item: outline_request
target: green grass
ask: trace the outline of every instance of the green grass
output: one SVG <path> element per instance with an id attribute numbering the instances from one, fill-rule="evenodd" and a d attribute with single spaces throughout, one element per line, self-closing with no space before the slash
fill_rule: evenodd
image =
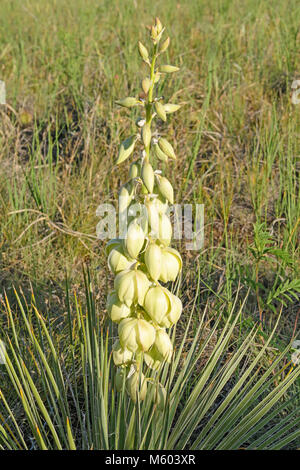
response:
<path id="1" fill-rule="evenodd" d="M 64 283 L 66 274 L 78 293 L 85 291 L 81 274 L 82 264 L 88 264 L 96 276 L 95 289 L 100 317 L 104 318 L 107 287 L 112 280 L 107 270 L 102 242 L 96 239 L 96 208 L 101 203 L 115 201 L 120 183 L 126 180 L 126 164 L 116 170 L 114 165 L 120 141 L 130 134 L 127 112 L 114 105 L 115 100 L 138 92 L 146 70 L 141 67 L 136 45 L 147 33 L 144 28 L 158 14 L 171 38 L 169 62 L 182 68 L 180 72 L 160 85 L 159 93 L 183 106 L 167 126 L 162 124 L 161 129 L 175 146 L 177 160 L 167 173 L 174 187 L 176 203 L 203 203 L 205 207 L 205 245 L 199 253 L 185 251 L 183 243 L 177 244 L 185 259 L 181 288 L 185 309 L 178 335 L 186 323 L 190 307 L 195 300 L 194 330 L 206 305 L 212 318 L 222 310 L 225 323 L 241 285 L 243 294 L 250 288 L 250 293 L 235 334 L 236 342 L 242 342 L 262 313 L 264 322 L 263 331 L 252 351 L 259 350 L 282 310 L 279 326 L 270 348 L 260 362 L 265 368 L 287 345 L 298 331 L 299 285 L 285 292 L 282 286 L 293 286 L 299 277 L 299 226 L 300 214 L 299 181 L 299 137 L 300 107 L 291 103 L 290 85 L 300 72 L 299 31 L 300 9 L 297 0 L 258 0 L 166 1 L 102 0 L 46 1 L 2 0 L 0 22 L 0 79 L 6 82 L 8 108 L 0 106 L 0 294 L 6 292 L 12 304 L 16 302 L 11 288 L 16 285 L 29 299 L 33 288 L 38 306 L 51 318 L 60 318 L 65 314 Z M 256 234 L 262 226 L 261 237 L 268 236 L 267 251 L 259 252 Z M 6 317 L 3 312 L 0 316 L 0 326 L 4 328 Z"/>
<path id="2" fill-rule="evenodd" d="M 238 307 L 238 294 L 226 322 L 219 316 L 211 327 L 208 335 L 203 337 L 206 315 L 202 315 L 188 350 L 184 353 L 189 327 L 185 331 L 170 364 L 166 363 L 158 374 L 147 370 L 147 394 L 144 401 L 134 404 L 125 392 L 124 381 L 120 391 L 116 393 L 115 372 L 111 352 L 116 333 L 112 327 L 101 323 L 89 275 L 85 277 L 86 293 L 82 303 L 72 299 L 67 288 L 67 317 L 58 323 L 57 318 L 47 319 L 38 311 L 34 295 L 30 302 L 16 293 L 17 306 L 13 312 L 7 299 L 3 311 L 7 316 L 10 325 L 2 334 L 7 345 L 6 364 L 0 372 L 1 383 L 0 396 L 0 449 L 39 449 L 44 450 L 59 449 L 135 450 L 178 449 L 204 450 L 221 449 L 282 449 L 295 444 L 300 435 L 297 425 L 300 408 L 295 384 L 300 375 L 300 367 L 287 370 L 287 365 L 282 365 L 290 349 L 289 345 L 262 373 L 260 363 L 270 346 L 275 329 L 262 348 L 250 359 L 249 352 L 257 337 L 258 329 L 254 326 L 239 345 L 235 344 L 233 332 L 244 308 L 247 296 Z M 153 397 L 160 383 L 167 391 L 163 404 L 153 404 Z M 195 314 L 195 302 L 189 316 L 189 324 Z M 204 359 L 200 375 L 195 368 Z M 212 338 L 216 335 L 218 340 L 211 346 Z M 227 355 L 233 348 L 235 353 Z"/>

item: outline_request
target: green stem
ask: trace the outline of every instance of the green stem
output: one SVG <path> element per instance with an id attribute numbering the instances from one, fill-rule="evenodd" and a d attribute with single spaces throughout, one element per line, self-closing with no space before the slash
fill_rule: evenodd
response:
<path id="1" fill-rule="evenodd" d="M 149 90 L 148 95 L 148 99 L 146 107 L 146 124 L 147 124 L 151 125 L 152 117 L 152 110 L 153 92 L 154 84 L 155 64 L 157 56 L 157 45 L 154 45 L 153 55 L 151 65 L 150 75 L 150 79 L 152 83 Z M 150 144 L 145 148 L 146 154 L 146 160 L 149 161 L 150 153 Z"/>
<path id="2" fill-rule="evenodd" d="M 139 372 L 139 370 L 142 364 L 142 352 L 138 352 L 137 354 L 136 352 L 136 368 Z"/>
<path id="3" fill-rule="evenodd" d="M 150 79 L 152 83 L 149 90 L 148 97 L 148 104 L 151 104 L 152 102 L 152 98 L 154 85 L 154 81 L 155 64 L 157 56 L 157 45 L 154 45 L 153 56 L 151 66 Z"/>

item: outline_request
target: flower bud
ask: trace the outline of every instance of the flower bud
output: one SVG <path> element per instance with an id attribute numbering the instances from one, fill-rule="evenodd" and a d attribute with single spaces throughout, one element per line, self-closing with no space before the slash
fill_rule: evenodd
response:
<path id="1" fill-rule="evenodd" d="M 150 78 L 147 77 L 142 80 L 142 88 L 145 94 L 147 95 L 152 84 L 152 80 L 151 82 Z"/>
<path id="2" fill-rule="evenodd" d="M 155 238 L 159 236 L 159 213 L 158 208 L 155 202 L 156 201 L 149 201 L 145 203 L 145 205 L 147 212 L 147 217 L 151 228 L 151 232 L 150 233 L 153 238 Z"/>
<path id="3" fill-rule="evenodd" d="M 133 303 L 137 303 L 143 307 L 145 295 L 151 284 L 146 275 L 142 271 L 136 270 L 126 270 L 118 273 L 114 280 L 114 284 L 116 292 L 120 301 L 125 303 L 129 308 Z"/>
<path id="4" fill-rule="evenodd" d="M 123 349 L 121 346 L 120 342 L 118 340 L 114 343 L 113 348 L 113 354 L 112 352 L 114 364 L 117 366 L 124 365 L 125 365 L 132 360 L 133 354 L 132 352 L 127 349 Z"/>
<path id="5" fill-rule="evenodd" d="M 168 157 L 160 148 L 157 142 L 153 147 L 156 155 L 159 160 L 165 162 L 165 164 L 168 160 Z"/>
<path id="6" fill-rule="evenodd" d="M 159 383 L 159 384 L 153 387 L 152 398 L 153 401 L 159 411 L 162 412 L 164 411 L 167 399 L 167 393 L 165 388 Z"/>
<path id="7" fill-rule="evenodd" d="M 127 251 L 132 258 L 137 258 L 137 257 L 141 250 L 143 246 L 145 238 L 145 234 L 142 228 L 136 221 L 137 220 L 133 220 L 130 224 L 128 228 L 125 240 L 125 246 Z"/>
<path id="8" fill-rule="evenodd" d="M 148 322 L 146 320 L 140 319 L 139 319 L 137 323 L 137 340 L 139 347 L 142 351 L 148 351 L 151 347 L 152 346 L 155 339 L 155 330 L 153 326 Z"/>
<path id="9" fill-rule="evenodd" d="M 133 179 L 139 176 L 140 176 L 140 163 L 137 161 L 136 161 L 132 163 L 130 167 L 129 174 L 130 179 Z"/>
<path id="10" fill-rule="evenodd" d="M 150 316 L 152 320 L 159 324 L 161 324 L 166 314 L 170 311 L 171 307 L 171 301 L 170 292 L 166 289 L 160 286 L 150 287 L 145 297 L 144 307 L 146 311 Z"/>
<path id="11" fill-rule="evenodd" d="M 149 193 L 152 193 L 153 192 L 154 182 L 154 172 L 151 164 L 145 161 L 142 167 L 141 175 L 143 182 Z"/>
<path id="12" fill-rule="evenodd" d="M 108 257 L 108 265 L 110 270 L 115 274 L 130 267 L 132 263 L 132 260 L 129 260 L 125 255 L 121 247 L 117 248 L 113 248 Z"/>
<path id="13" fill-rule="evenodd" d="M 161 65 L 159 68 L 160 72 L 165 73 L 173 73 L 179 71 L 179 68 L 175 66 L 169 65 Z"/>
<path id="14" fill-rule="evenodd" d="M 165 315 L 160 324 L 160 326 L 167 328 L 169 328 L 176 323 L 179 319 L 182 312 L 182 303 L 180 299 L 176 296 L 175 295 L 170 293 L 171 303 L 171 308 L 169 312 Z"/>
<path id="15" fill-rule="evenodd" d="M 161 137 L 158 141 L 158 144 L 161 150 L 169 157 L 173 159 L 176 159 L 176 156 L 174 150 L 172 146 L 166 139 Z"/>
<path id="16" fill-rule="evenodd" d="M 169 46 L 170 42 L 170 38 L 168 37 L 162 44 L 160 49 L 160 53 L 162 53 L 166 51 Z"/>
<path id="17" fill-rule="evenodd" d="M 157 281 L 160 275 L 161 271 L 161 251 L 160 247 L 156 244 L 154 243 L 150 243 L 147 248 L 145 252 L 145 263 L 147 268 L 150 275 L 153 280 Z"/>
<path id="18" fill-rule="evenodd" d="M 162 24 L 159 18 L 157 17 L 156 16 L 155 21 L 156 29 L 158 34 L 160 34 L 162 32 L 163 28 Z"/>
<path id="19" fill-rule="evenodd" d="M 161 102 L 157 101 L 156 103 L 155 101 L 155 109 L 158 116 L 164 121 L 166 121 L 166 113 L 164 107 L 164 106 Z"/>
<path id="20" fill-rule="evenodd" d="M 107 300 L 107 307 L 108 313 L 110 318 L 113 322 L 118 323 L 125 318 L 129 317 L 131 313 L 130 309 L 126 304 L 121 302 L 118 297 L 116 293 L 116 292 L 113 291 L 108 295 Z"/>
<path id="21" fill-rule="evenodd" d="M 156 349 L 161 356 L 163 361 L 170 362 L 171 360 L 172 355 L 173 351 L 173 348 L 172 343 L 168 335 L 165 330 L 161 329 L 160 329 L 156 331 L 156 335 L 155 342 L 154 344 Z"/>
<path id="22" fill-rule="evenodd" d="M 133 352 L 142 351 L 148 351 L 154 343 L 155 339 L 155 330 L 153 326 L 145 320 L 141 319 L 133 318 L 126 318 L 120 322 L 118 330 L 121 347 L 129 350 Z"/>
<path id="23" fill-rule="evenodd" d="M 181 107 L 180 105 L 168 103 L 164 105 L 164 109 L 166 113 L 173 113 L 180 109 Z"/>
<path id="24" fill-rule="evenodd" d="M 119 366 L 115 375 L 115 382 L 116 388 L 118 392 L 121 392 L 123 388 L 123 384 L 126 384 L 125 379 L 127 372 L 125 368 L 121 368 Z"/>
<path id="25" fill-rule="evenodd" d="M 152 40 L 156 40 L 157 38 L 157 30 L 156 26 L 153 26 L 152 24 L 151 29 L 151 36 Z"/>
<path id="26" fill-rule="evenodd" d="M 124 184 L 121 188 L 119 192 L 119 209 L 120 213 L 124 212 L 127 208 L 131 202 L 134 196 L 134 186 L 133 184 L 130 180 L 128 183 Z"/>
<path id="27" fill-rule="evenodd" d="M 150 350 L 144 354 L 144 359 L 148 367 L 154 370 L 159 370 L 165 361 L 170 364 L 173 352 L 173 348 L 172 343 L 168 335 L 164 329 L 159 329 L 156 333 L 156 338 L 154 343 Z"/>
<path id="28" fill-rule="evenodd" d="M 121 346 L 131 351 L 131 352 L 135 352 L 139 349 L 138 348 L 136 329 L 136 325 L 138 320 L 135 318 L 131 318 L 123 320 L 122 320 L 119 326 L 118 332 Z"/>
<path id="29" fill-rule="evenodd" d="M 172 185 L 166 177 L 161 177 L 159 178 L 158 187 L 160 192 L 162 196 L 166 198 L 172 205 L 174 201 L 174 194 Z"/>
<path id="30" fill-rule="evenodd" d="M 145 148 L 146 146 L 147 148 L 150 144 L 151 140 L 151 130 L 150 125 L 151 124 L 147 123 L 143 126 L 142 131 L 142 137 Z"/>
<path id="31" fill-rule="evenodd" d="M 125 161 L 132 153 L 134 149 L 136 141 L 136 135 L 132 135 L 132 136 L 128 138 L 124 141 L 121 144 L 119 151 L 118 157 L 116 163 L 117 164 L 119 164 Z"/>
<path id="32" fill-rule="evenodd" d="M 147 49 L 140 41 L 138 43 L 138 47 L 141 58 L 146 62 L 150 61 L 149 60 L 149 54 Z"/>
<path id="33" fill-rule="evenodd" d="M 123 107 L 130 108 L 138 104 L 139 104 L 139 102 L 136 98 L 132 97 L 129 97 L 116 101 L 116 105 L 117 104 Z"/>
<path id="34" fill-rule="evenodd" d="M 165 283 L 171 281 L 175 281 L 178 274 L 182 268 L 182 260 L 180 255 L 178 251 L 169 247 L 162 249 L 161 254 L 162 258 L 161 259 L 161 270 L 159 280 Z"/>
<path id="35" fill-rule="evenodd" d="M 127 392 L 130 396 L 133 402 L 136 403 L 137 400 L 142 401 L 145 399 L 147 391 L 147 385 L 146 380 L 144 374 L 139 372 L 140 371 L 136 371 L 126 379 L 126 388 Z"/>
<path id="36" fill-rule="evenodd" d="M 164 213 L 159 215 L 159 232 L 158 237 L 160 241 L 163 245 L 167 246 L 170 244 L 172 236 L 172 226 L 169 217 L 165 214 Z"/>

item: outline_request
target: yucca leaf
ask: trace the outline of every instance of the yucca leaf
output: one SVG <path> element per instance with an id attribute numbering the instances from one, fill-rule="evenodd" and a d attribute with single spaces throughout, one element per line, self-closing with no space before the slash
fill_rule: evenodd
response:
<path id="1" fill-rule="evenodd" d="M 261 362 L 275 334 L 275 328 L 253 358 L 253 346 L 256 342 L 256 329 L 254 325 L 238 346 L 234 340 L 236 327 L 245 305 L 246 297 L 237 309 L 239 291 L 226 321 L 219 315 L 207 335 L 207 323 L 203 312 L 184 360 L 181 353 L 186 349 L 186 339 L 195 317 L 197 305 L 195 300 L 183 339 L 174 355 L 171 364 L 165 364 L 158 374 L 149 369 L 145 374 L 149 383 L 146 399 L 134 406 L 127 396 L 124 380 L 123 391 L 116 393 L 113 387 L 113 365 L 110 361 L 114 332 L 100 324 L 96 311 L 90 279 L 86 277 L 86 307 L 82 305 L 75 296 L 74 321 L 70 304 L 67 331 L 68 342 L 64 343 L 64 356 L 58 354 L 52 331 L 36 307 L 25 304 L 17 297 L 22 316 L 17 320 L 24 325 L 25 341 L 18 340 L 16 317 L 7 304 L 11 338 L 7 336 L 6 369 L 8 382 L 23 410 L 33 448 L 48 449 L 56 448 L 79 449 L 195 449 L 280 448 L 287 446 L 300 436 L 296 428 L 300 405 L 295 406 L 296 395 L 286 396 L 300 374 L 300 368 L 295 368 L 282 379 L 286 366 L 281 366 L 290 350 L 290 344 L 278 355 L 270 366 L 261 369 Z M 0 448 L 13 449 L 27 449 L 27 442 L 23 437 L 23 425 L 14 411 L 14 403 L 2 393 L 0 403 Z M 151 399 L 151 383 L 163 383 L 167 391 L 167 401 L 163 412 L 158 412 Z M 197 364 L 203 358 L 213 339 L 214 344 L 209 356 L 199 372 L 195 373 Z M 72 415 L 65 416 L 68 409 L 74 409 Z M 235 351 L 228 357 L 228 346 Z M 2 409 L 9 418 L 4 419 Z"/>

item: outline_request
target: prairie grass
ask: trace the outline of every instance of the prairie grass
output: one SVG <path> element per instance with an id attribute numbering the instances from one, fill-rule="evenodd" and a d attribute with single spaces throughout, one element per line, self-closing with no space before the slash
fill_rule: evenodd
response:
<path id="1" fill-rule="evenodd" d="M 291 82 L 300 76 L 299 26 L 300 10 L 298 0 L 244 0 L 180 1 L 96 0 L 39 0 L 1 0 L 0 31 L 0 79 L 6 82 L 8 107 L 0 106 L 0 294 L 6 293 L 14 308 L 13 285 L 22 290 L 28 299 L 34 291 L 38 308 L 51 319 L 65 317 L 64 284 L 66 276 L 77 292 L 85 292 L 81 274 L 83 264 L 87 264 L 95 276 L 95 292 L 100 318 L 104 318 L 107 287 L 111 279 L 106 267 L 103 243 L 96 239 L 96 208 L 101 203 L 115 201 L 120 182 L 125 180 L 126 165 L 116 169 L 114 165 L 120 140 L 129 134 L 128 112 L 115 106 L 114 101 L 123 96 L 134 95 L 145 72 L 140 66 L 136 45 L 147 34 L 144 28 L 158 14 L 171 37 L 170 63 L 181 67 L 181 73 L 161 84 L 159 93 L 183 105 L 165 129 L 176 149 L 177 159 L 168 175 L 179 203 L 203 203 L 205 207 L 205 245 L 199 253 L 185 251 L 183 242 L 178 247 L 185 259 L 181 287 L 186 314 L 176 331 L 182 338 L 191 308 L 195 301 L 195 313 L 191 327 L 192 336 L 205 305 L 210 316 L 222 314 L 225 323 L 238 292 L 244 297 L 249 288 L 249 295 L 234 334 L 239 345 L 260 317 L 263 323 L 257 342 L 251 347 L 256 354 L 281 313 L 277 331 L 260 364 L 264 369 L 297 334 L 299 311 L 299 231 L 300 209 L 299 186 L 299 136 L 300 108 L 291 103 Z M 5 329 L 6 315 L 0 312 L 0 327 Z"/>

